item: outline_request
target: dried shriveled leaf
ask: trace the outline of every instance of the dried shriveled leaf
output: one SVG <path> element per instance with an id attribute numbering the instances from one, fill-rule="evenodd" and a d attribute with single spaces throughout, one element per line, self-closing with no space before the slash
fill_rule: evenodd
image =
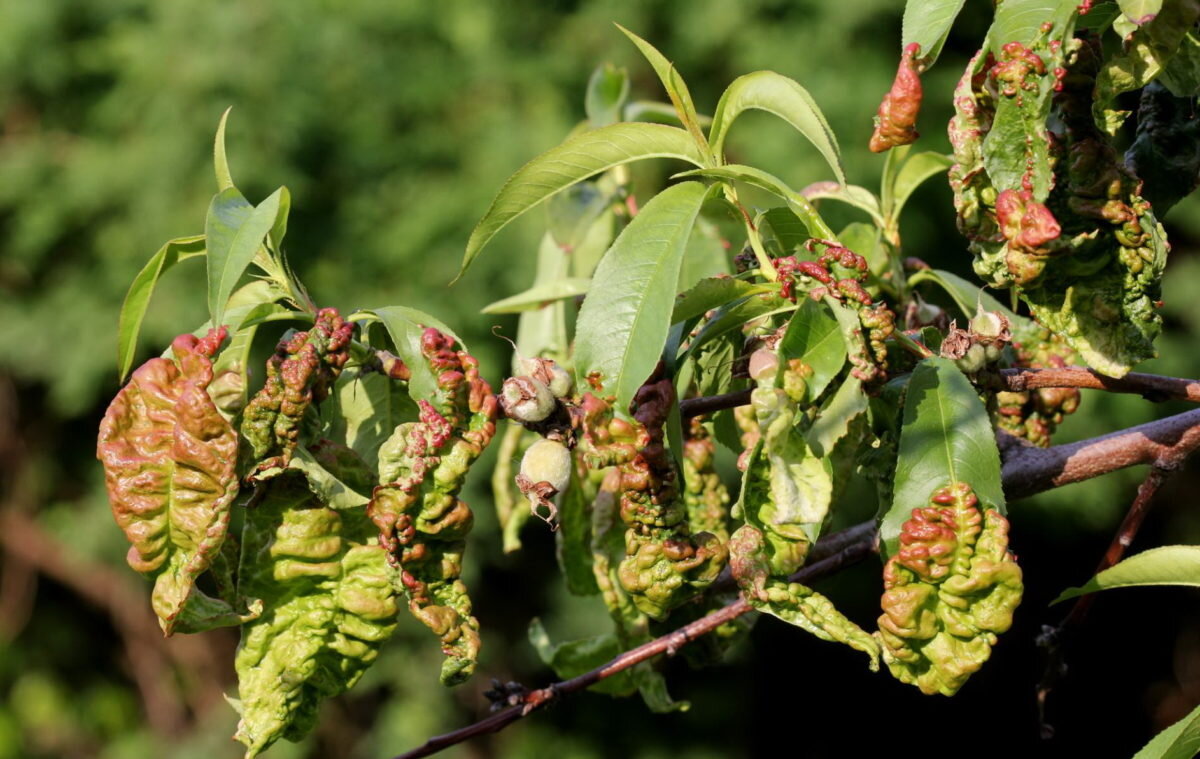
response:
<path id="1" fill-rule="evenodd" d="M 207 568 L 219 550 L 227 529 L 230 505 L 238 489 L 236 470 L 238 438 L 206 392 L 213 377 L 211 360 L 227 333 L 222 327 L 199 340 L 191 334 L 178 336 L 172 346 L 176 360 L 155 357 L 138 368 L 110 405 L 101 423 L 96 456 L 102 461 L 114 517 L 132 544 L 126 559 L 133 568 L 155 578 L 152 604 L 165 632 L 170 635 L 198 576 Z"/>

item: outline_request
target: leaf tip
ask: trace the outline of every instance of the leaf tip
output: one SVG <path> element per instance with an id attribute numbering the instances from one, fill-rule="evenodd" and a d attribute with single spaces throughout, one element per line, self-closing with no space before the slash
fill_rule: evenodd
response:
<path id="1" fill-rule="evenodd" d="M 228 164 L 225 143 L 225 137 L 227 121 L 233 106 L 231 105 L 225 109 L 219 121 L 214 142 L 214 166 L 219 192 L 234 187 Z"/>

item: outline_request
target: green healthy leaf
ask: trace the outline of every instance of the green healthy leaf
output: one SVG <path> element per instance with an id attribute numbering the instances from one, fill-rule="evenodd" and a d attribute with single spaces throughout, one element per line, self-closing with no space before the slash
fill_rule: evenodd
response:
<path id="1" fill-rule="evenodd" d="M 609 64 L 595 68 L 589 80 L 585 97 L 585 110 L 591 126 L 596 127 L 608 126 L 621 120 L 621 110 L 628 96 L 630 87 L 628 75 L 625 69 L 615 67 Z"/>
<path id="2" fill-rule="evenodd" d="M 259 206 L 251 208 L 237 189 L 229 188 L 217 194 L 210 205 L 206 226 L 208 281 L 208 304 L 213 324 L 221 324 L 225 305 L 238 281 L 275 225 L 280 211 L 282 195 L 285 191 L 282 187 L 263 201 Z"/>
<path id="3" fill-rule="evenodd" d="M 792 317 L 778 347 L 779 357 L 784 362 L 794 359 L 799 359 L 812 368 L 813 374 L 806 381 L 806 400 L 817 399 L 846 363 L 847 350 L 840 325 L 827 306 L 822 303 L 805 298 Z"/>
<path id="4" fill-rule="evenodd" d="M 586 294 L 591 284 L 591 280 L 586 278 L 564 278 L 559 280 L 536 285 L 521 293 L 494 302 L 481 309 L 481 313 L 490 314 L 519 313 L 539 309 L 553 302 Z"/>
<path id="5" fill-rule="evenodd" d="M 328 437 L 342 442 L 360 456 L 371 470 L 377 470 L 379 448 L 393 433 L 400 423 L 418 421 L 418 407 L 408 394 L 406 385 L 377 372 L 346 369 L 338 379 L 331 395 L 320 407 Z"/>
<path id="6" fill-rule="evenodd" d="M 949 359 L 929 358 L 920 362 L 913 373 L 907 389 L 895 474 L 893 502 L 880 523 L 880 535 L 888 556 L 895 552 L 902 524 L 916 508 L 926 507 L 933 490 L 958 482 L 966 483 L 972 488 L 984 507 L 997 508 L 1003 515 L 1005 503 L 1000 474 L 1000 459 L 988 412 L 970 382 Z"/>
<path id="7" fill-rule="evenodd" d="M 214 167 L 219 192 L 235 187 L 231 176 L 226 154 L 225 137 L 227 121 L 232 105 L 223 112 L 219 122 L 214 143 Z"/>
<path id="8" fill-rule="evenodd" d="M 917 271 L 909 279 L 909 285 L 914 286 L 923 282 L 932 282 L 938 285 L 952 297 L 965 318 L 972 318 L 980 304 L 987 311 L 996 311 L 1007 317 L 1014 331 L 1026 331 L 1036 329 L 1036 325 L 1032 320 L 1016 314 L 978 286 L 950 272 L 934 269 Z"/>
<path id="9" fill-rule="evenodd" d="M 1065 600 L 1095 592 L 1114 588 L 1138 586 L 1171 585 L 1200 587 L 1200 546 L 1174 545 L 1155 548 L 1128 558 L 1097 574 L 1085 586 L 1065 589 L 1051 604 L 1056 604 Z"/>
<path id="10" fill-rule="evenodd" d="M 1182 719 L 1165 729 L 1156 736 L 1133 757 L 1133 759 L 1193 759 L 1200 750 L 1200 705 Z"/>
<path id="11" fill-rule="evenodd" d="M 721 238 L 720 231 L 715 224 L 705 218 L 702 212 L 688 241 L 688 245 L 681 265 L 680 276 L 676 288 L 677 292 L 686 291 L 702 280 L 720 275 L 727 276 L 731 274 L 730 258 L 728 250 L 728 243 Z"/>
<path id="12" fill-rule="evenodd" d="M 651 65 L 664 87 L 672 103 L 681 122 L 693 138 L 697 147 L 702 154 L 709 154 L 709 145 L 700 127 L 699 118 L 691 96 L 686 84 L 674 67 L 653 45 L 619 24 L 615 25 L 631 40 Z"/>
<path id="13" fill-rule="evenodd" d="M 813 201 L 824 199 L 834 200 L 850 205 L 866 212 L 878 226 L 884 226 L 884 220 L 878 200 L 871 191 L 863 187 L 855 185 L 839 185 L 834 182 L 817 182 L 805 187 L 801 192 L 804 197 Z"/>
<path id="14" fill-rule="evenodd" d="M 608 209 L 613 201 L 611 193 L 601 189 L 597 181 L 582 181 L 549 198 L 545 206 L 548 228 L 558 245 L 566 252 L 570 252 L 585 239 L 596 219 Z"/>
<path id="15" fill-rule="evenodd" d="M 205 239 L 202 235 L 171 240 L 161 247 L 134 278 L 124 300 L 119 317 L 117 366 L 119 371 L 119 380 L 123 383 L 131 368 L 136 352 L 138 335 L 158 280 L 165 272 L 179 262 L 205 254 Z"/>
<path id="16" fill-rule="evenodd" d="M 963 7 L 965 0 L 908 0 L 905 6 L 902 25 L 902 49 L 913 43 L 919 44 L 920 58 L 928 68 L 936 61 L 947 38 L 955 19 Z"/>
<path id="17" fill-rule="evenodd" d="M 291 198 L 290 191 L 285 187 L 279 188 L 280 196 L 278 213 L 275 221 L 268 236 L 269 242 L 275 251 L 281 250 L 282 241 L 286 234 L 291 207 Z"/>
<path id="18" fill-rule="evenodd" d="M 783 199 L 791 210 L 806 226 L 813 237 L 834 240 L 833 232 L 817 212 L 808 199 L 788 187 L 782 180 L 756 168 L 742 165 L 732 164 L 725 166 L 692 170 L 676 174 L 675 178 L 701 176 L 725 180 L 741 181 L 768 191 Z"/>
<path id="19" fill-rule="evenodd" d="M 701 280 L 688 290 L 680 294 L 675 304 L 671 317 L 672 325 L 704 314 L 712 309 L 720 307 L 740 299 L 756 294 L 779 291 L 777 286 L 753 283 L 727 277 L 711 277 Z"/>
<path id="20" fill-rule="evenodd" d="M 455 338 L 465 351 L 465 347 L 454 331 L 433 316 L 413 308 L 402 306 L 389 306 L 375 309 L 366 309 L 350 316 L 349 321 L 373 318 L 383 324 L 392 340 L 398 355 L 409 368 L 411 375 L 409 382 L 410 394 L 414 400 L 433 398 L 437 387 L 437 380 L 421 351 L 421 337 L 425 329 L 431 327 Z"/>
<path id="21" fill-rule="evenodd" d="M 823 458 L 828 457 L 833 451 L 835 445 L 849 432 L 851 421 L 867 411 L 869 403 L 869 399 L 863 390 L 861 381 L 855 377 L 848 376 L 833 396 L 821 409 L 806 437 L 806 441 L 815 456 Z"/>
<path id="22" fill-rule="evenodd" d="M 948 170 L 953 162 L 949 156 L 930 151 L 925 151 L 911 156 L 902 164 L 895 178 L 890 195 L 891 205 L 883 208 L 883 215 L 895 223 L 908 199 L 917 188 L 928 179 Z"/>
<path id="23" fill-rule="evenodd" d="M 636 100 L 628 103 L 624 109 L 624 121 L 631 122 L 644 122 L 675 126 L 683 126 L 674 107 L 670 104 L 657 101 Z M 697 118 L 701 128 L 711 124 L 711 117 L 698 113 Z"/>
<path id="24" fill-rule="evenodd" d="M 671 187 L 650 200 L 619 236 L 601 262 L 593 279 L 592 287 L 580 311 L 576 333 L 576 372 L 580 380 L 597 371 L 607 391 L 616 395 L 616 408 L 624 413 L 636 391 L 652 372 L 660 357 L 671 321 L 671 310 L 682 257 L 708 188 L 698 182 L 686 182 Z"/>
<path id="25" fill-rule="evenodd" d="M 462 275 L 492 237 L 514 219 L 553 195 L 580 181 L 616 166 L 642 159 L 659 157 L 674 158 L 702 167 L 706 160 L 686 131 L 673 127 L 643 123 L 619 123 L 578 134 L 532 160 L 509 178 L 471 234 L 458 277 Z"/>
<path id="26" fill-rule="evenodd" d="M 580 597 L 600 593 L 593 570 L 591 543 L 591 523 L 590 504 L 576 470 L 572 468 L 570 485 L 560 500 L 558 518 L 560 528 L 555 532 L 556 544 L 556 556 L 569 592 Z"/>
<path id="27" fill-rule="evenodd" d="M 779 256 L 795 254 L 811 236 L 806 225 L 787 207 L 773 207 L 759 214 L 756 223 L 764 245 L 771 254 Z M 774 245 L 778 245 L 777 250 L 769 250 Z"/>
<path id="28" fill-rule="evenodd" d="M 559 361 L 567 358 L 568 343 L 565 302 L 558 299 L 538 309 L 522 313 L 519 319 L 516 340 L 518 354 L 528 357 L 549 357 Z M 546 232 L 539 247 L 533 287 L 539 287 L 565 278 L 570 266 L 577 262 L 575 255 L 569 256 L 555 243 L 550 232 Z M 524 373 L 519 365 L 520 357 L 516 354 L 512 358 L 512 372 L 514 376 Z"/>
<path id="29" fill-rule="evenodd" d="M 1162 8 L 1164 0 L 1117 0 L 1118 6 L 1128 20 L 1140 26 L 1152 22 Z"/>
<path id="30" fill-rule="evenodd" d="M 831 168 L 837 181 L 844 185 L 846 181 L 836 137 L 820 109 L 806 89 L 792 79 L 772 71 L 758 71 L 740 77 L 732 82 L 723 94 L 714 112 L 710 136 L 713 153 L 720 157 L 729 129 L 740 114 L 751 109 L 762 110 L 777 116 L 790 124 L 816 147 Z"/>
<path id="31" fill-rule="evenodd" d="M 766 292 L 747 297 L 719 308 L 714 316 L 701 329 L 697 336 L 689 342 L 688 353 L 694 355 L 711 341 L 721 337 L 755 319 L 796 310 L 797 306 L 779 296 L 778 292 Z"/>
<path id="32" fill-rule="evenodd" d="M 356 491 L 350 486 L 320 464 L 306 446 L 301 445 L 296 448 L 288 464 L 288 468 L 297 470 L 303 474 L 307 481 L 309 489 L 323 503 L 332 509 L 341 510 L 366 506 L 370 499 Z"/>

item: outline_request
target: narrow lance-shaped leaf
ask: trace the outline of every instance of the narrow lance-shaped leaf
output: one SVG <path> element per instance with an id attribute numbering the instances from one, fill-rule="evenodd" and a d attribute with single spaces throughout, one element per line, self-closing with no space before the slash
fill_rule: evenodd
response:
<path id="1" fill-rule="evenodd" d="M 1007 318 L 1015 332 L 1024 332 L 1037 328 L 1032 320 L 1016 314 L 980 287 L 950 272 L 934 269 L 917 271 L 909 279 L 910 286 L 925 282 L 932 282 L 938 285 L 951 296 L 966 318 L 972 317 L 981 305 L 984 310 L 1002 313 Z"/>
<path id="2" fill-rule="evenodd" d="M 208 304 L 213 324 L 221 324 L 225 304 L 241 276 L 251 262 L 276 223 L 280 210 L 281 199 L 284 189 L 280 188 L 256 207 L 251 208 L 243 196 L 233 187 L 216 194 L 210 206 L 206 226 L 208 276 Z"/>
<path id="3" fill-rule="evenodd" d="M 463 273 L 493 236 L 514 219 L 553 195 L 582 180 L 619 165 L 642 159 L 659 157 L 676 158 L 702 167 L 706 160 L 686 131 L 673 127 L 644 123 L 619 123 L 579 134 L 532 160 L 510 177 L 472 233 L 467 246 L 459 276 Z"/>
<path id="4" fill-rule="evenodd" d="M 1198 706 L 1185 717 L 1162 731 L 1136 754 L 1132 759 L 1193 759 L 1200 750 L 1200 706 Z"/>
<path id="5" fill-rule="evenodd" d="M 928 179 L 944 172 L 952 165 L 951 157 L 935 152 L 927 151 L 912 155 L 903 163 L 896 174 L 890 193 L 890 203 L 884 204 L 883 213 L 893 224 L 897 223 L 904 205 L 915 190 Z"/>
<path id="6" fill-rule="evenodd" d="M 651 65 L 662 83 L 683 125 L 692 136 L 699 151 L 705 154 L 709 153 L 709 145 L 700 127 L 699 118 L 688 87 L 671 62 L 666 59 L 653 45 L 619 24 L 615 25 L 631 40 Z"/>
<path id="7" fill-rule="evenodd" d="M 177 263 L 204 254 L 205 248 L 205 239 L 203 235 L 175 239 L 166 243 L 156 252 L 135 277 L 126 295 L 120 312 L 118 332 L 118 361 L 119 379 L 123 382 L 131 367 L 136 353 L 138 335 L 154 291 L 160 277 Z"/>
<path id="8" fill-rule="evenodd" d="M 228 525 L 230 504 L 237 492 L 237 435 L 208 395 L 207 388 L 213 377 L 211 359 L 226 336 L 225 328 L 219 328 L 200 340 L 190 334 L 178 336 L 172 346 L 178 361 L 157 357 L 140 366 L 109 406 L 100 427 L 96 454 L 103 464 L 112 513 L 132 544 L 126 559 L 133 568 L 156 579 L 151 602 L 165 633 L 172 633 L 198 576 L 207 569 L 223 542 Z"/>
<path id="9" fill-rule="evenodd" d="M 226 154 L 225 137 L 227 121 L 232 105 L 223 112 L 219 122 L 214 142 L 214 169 L 219 192 L 234 188 L 234 184 L 231 175 Z"/>
<path id="10" fill-rule="evenodd" d="M 725 180 L 741 181 L 771 192 L 784 200 L 790 209 L 808 227 L 810 235 L 835 241 L 833 232 L 807 198 L 788 187 L 786 183 L 771 174 L 750 166 L 731 164 L 725 166 L 681 172 L 677 177 L 703 176 Z"/>
<path id="11" fill-rule="evenodd" d="M 589 80 L 585 97 L 585 111 L 592 127 L 603 127 L 620 121 L 621 111 L 628 96 L 630 88 L 628 75 L 625 69 L 615 67 L 609 64 L 595 68 Z"/>
<path id="12" fill-rule="evenodd" d="M 806 400 L 816 400 L 846 363 L 847 349 L 838 320 L 830 315 L 827 305 L 805 298 L 792 317 L 778 346 L 779 359 L 784 362 L 794 359 L 802 361 L 813 373 L 806 378 Z"/>
<path id="13" fill-rule="evenodd" d="M 575 278 L 569 277 L 546 283 L 536 285 L 523 292 L 494 302 L 481 309 L 481 313 L 494 314 L 517 313 L 536 310 L 554 302 L 586 294 L 591 284 L 590 278 Z"/>
<path id="14" fill-rule="evenodd" d="M 806 89 L 792 79 L 772 71 L 759 71 L 739 77 L 730 84 L 722 96 L 713 115 L 710 139 L 714 153 L 720 156 L 729 129 L 740 114 L 747 110 L 758 109 L 777 116 L 790 124 L 816 147 L 831 168 L 837 181 L 844 185 L 846 180 L 836 137 L 820 109 Z"/>
<path id="15" fill-rule="evenodd" d="M 922 62 L 926 68 L 932 65 L 938 57 L 954 22 L 966 0 L 907 0 L 905 7 L 902 25 L 902 49 L 914 43 L 919 46 Z"/>
<path id="16" fill-rule="evenodd" d="M 915 509 L 926 507 L 932 489 L 960 482 L 968 483 L 984 506 L 1004 513 L 1005 503 L 1000 474 L 1000 459 L 988 413 L 970 382 L 948 359 L 930 358 L 922 361 L 914 371 L 907 390 L 895 473 L 893 501 L 880 523 L 880 535 L 887 555 L 895 553 L 903 524 Z"/>
<path id="17" fill-rule="evenodd" d="M 661 354 L 670 324 L 672 304 L 682 256 L 694 223 L 708 190 L 704 185 L 694 182 L 685 182 L 669 188 L 652 199 L 617 238 L 596 271 L 591 290 L 581 309 L 576 334 L 576 370 L 581 379 L 596 371 L 608 392 L 616 394 L 618 411 L 627 410 L 635 392 L 650 375 Z"/>
<path id="18" fill-rule="evenodd" d="M 1128 558 L 1097 574 L 1082 587 L 1069 588 L 1061 593 L 1051 604 L 1058 603 L 1068 599 L 1098 591 L 1124 587 L 1141 586 L 1170 585 L 1200 587 L 1200 546 L 1174 545 L 1155 548 Z"/>

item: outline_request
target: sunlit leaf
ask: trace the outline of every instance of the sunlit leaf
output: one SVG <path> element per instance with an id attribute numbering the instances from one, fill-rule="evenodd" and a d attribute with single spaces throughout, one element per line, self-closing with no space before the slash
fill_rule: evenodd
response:
<path id="1" fill-rule="evenodd" d="M 1051 604 L 1094 592 L 1116 588 L 1138 586 L 1172 585 L 1200 587 L 1200 546 L 1174 545 L 1151 549 L 1126 559 L 1107 569 L 1100 572 L 1082 587 L 1069 588 L 1061 593 Z"/>
<path id="2" fill-rule="evenodd" d="M 700 166 L 706 161 L 688 133 L 678 128 L 646 123 L 619 123 L 579 134 L 532 160 L 509 178 L 471 234 L 459 274 L 461 276 L 493 236 L 514 219 L 553 195 L 584 179 L 619 165 L 642 159 L 659 157 L 674 158 Z"/>
<path id="3" fill-rule="evenodd" d="M 740 114 L 747 110 L 756 109 L 771 113 L 788 122 L 815 146 L 825 159 L 839 183 L 846 184 L 845 174 L 836 138 L 822 112 L 806 89 L 792 79 L 772 71 L 759 71 L 739 77 L 732 82 L 722 96 L 714 112 L 710 136 L 712 149 L 716 155 L 720 155 L 729 129 Z"/>
<path id="4" fill-rule="evenodd" d="M 580 311 L 576 334 L 576 370 L 580 379 L 597 371 L 607 391 L 617 396 L 616 408 L 625 411 L 636 390 L 650 375 L 661 354 L 669 327 L 680 263 L 695 221 L 709 188 L 697 182 L 684 182 L 664 190 L 647 204 L 618 237 L 598 267 L 589 293 Z"/>
<path id="5" fill-rule="evenodd" d="M 165 272 L 181 261 L 205 254 L 205 238 L 201 235 L 170 240 L 160 248 L 135 277 L 125 297 L 119 317 L 117 362 L 120 382 L 124 380 L 132 366 L 136 352 L 138 335 L 158 280 Z"/>

